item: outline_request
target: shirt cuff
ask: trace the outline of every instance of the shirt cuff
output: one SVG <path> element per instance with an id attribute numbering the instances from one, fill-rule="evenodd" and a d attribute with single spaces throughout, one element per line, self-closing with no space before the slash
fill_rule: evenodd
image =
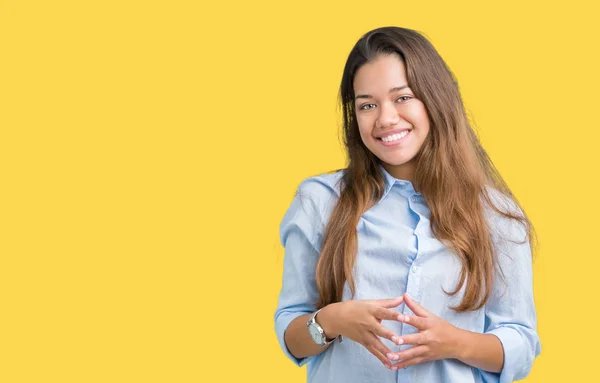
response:
<path id="1" fill-rule="evenodd" d="M 282 349 L 288 358 L 294 362 L 298 366 L 302 366 L 307 363 L 310 357 L 300 358 L 296 358 L 289 350 L 286 345 L 284 336 L 287 329 L 290 323 L 295 319 L 300 316 L 311 313 L 309 312 L 283 312 L 276 318 L 275 323 L 275 329 L 277 336 L 279 342 Z"/>
<path id="2" fill-rule="evenodd" d="M 523 351 L 522 336 L 515 330 L 509 327 L 499 327 L 485 333 L 488 334 L 494 334 L 500 341 L 503 348 L 504 361 L 502 371 L 495 374 L 483 371 L 484 381 L 488 382 L 510 383 L 523 377 L 519 376 L 519 371 L 524 370 L 522 364 L 526 358 L 522 355 Z M 496 379 L 488 379 L 492 377 Z"/>

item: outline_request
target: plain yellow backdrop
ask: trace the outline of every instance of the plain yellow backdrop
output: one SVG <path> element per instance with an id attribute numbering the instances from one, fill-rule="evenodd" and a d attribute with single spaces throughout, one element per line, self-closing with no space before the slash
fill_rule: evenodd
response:
<path id="1" fill-rule="evenodd" d="M 598 8 L 591 2 L 368 1 L 330 2 L 59 1 L 0 1 L 0 382 L 304 382 L 306 372 L 285 359 L 274 334 L 273 316 L 281 282 L 283 252 L 278 235 L 279 223 L 300 181 L 309 176 L 344 166 L 345 161 L 338 136 L 337 92 L 345 59 L 355 41 L 366 31 L 384 25 L 406 26 L 426 33 L 457 77 L 466 107 L 486 149 L 539 230 L 540 250 L 534 266 L 535 294 L 543 350 L 526 382 L 584 382 L 595 377 L 598 336 L 596 314 L 599 255 L 597 248 L 599 107 Z"/>

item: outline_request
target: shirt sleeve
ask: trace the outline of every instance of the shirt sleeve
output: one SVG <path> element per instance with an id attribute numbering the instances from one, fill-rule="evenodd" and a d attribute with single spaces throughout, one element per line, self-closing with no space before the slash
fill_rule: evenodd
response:
<path id="1" fill-rule="evenodd" d="M 284 255 L 283 276 L 282 285 L 275 314 L 275 330 L 280 345 L 287 357 L 293 361 L 297 366 L 301 366 L 308 362 L 312 357 L 302 358 L 295 358 L 288 349 L 284 337 L 286 329 L 295 318 L 316 311 L 316 303 L 319 296 L 316 283 L 315 273 L 321 245 L 323 228 L 322 218 L 322 209 L 319 202 L 323 198 L 324 186 L 309 179 L 301 183 L 291 204 L 284 216 L 280 226 L 280 238 L 285 250 Z"/>
<path id="2" fill-rule="evenodd" d="M 511 219 L 503 218 L 496 220 L 495 226 L 496 234 L 492 234 L 503 279 L 498 274 L 494 280 L 494 286 L 485 310 L 485 333 L 497 336 L 503 346 L 504 360 L 503 368 L 500 373 L 493 373 L 481 371 L 483 382 L 493 382 L 506 383 L 525 378 L 529 374 L 534 360 L 541 351 L 540 340 L 536 329 L 537 323 L 533 292 L 533 282 L 531 249 L 525 228 L 520 222 Z"/>

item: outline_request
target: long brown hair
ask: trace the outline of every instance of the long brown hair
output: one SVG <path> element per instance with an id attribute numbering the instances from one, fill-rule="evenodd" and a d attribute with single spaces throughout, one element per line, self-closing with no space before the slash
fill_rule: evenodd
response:
<path id="1" fill-rule="evenodd" d="M 477 310 L 486 303 L 490 295 L 494 272 L 499 269 L 493 245 L 491 229 L 486 222 L 484 203 L 503 216 L 518 221 L 524 225 L 532 250 L 535 246 L 535 231 L 529 219 L 491 161 L 468 121 L 455 77 L 430 42 L 418 31 L 397 27 L 384 27 L 370 31 L 360 38 L 351 51 L 344 69 L 339 94 L 343 120 L 343 137 L 349 165 L 342 170 L 340 198 L 334 207 L 326 227 L 322 248 L 316 271 L 319 294 L 318 308 L 342 300 L 344 285 L 347 281 L 353 296 L 355 292 L 353 273 L 357 251 L 357 226 L 361 216 L 383 197 L 385 178 L 379 166 L 379 159 L 362 143 L 355 112 L 353 81 L 358 68 L 382 54 L 397 54 L 405 64 L 408 84 L 416 97 L 425 104 L 430 123 L 430 131 L 416 158 L 415 186 L 426 200 L 431 212 L 430 221 L 433 235 L 456 253 L 462 265 L 459 281 L 455 290 L 446 293 L 454 296 L 467 282 L 462 302 L 452 309 L 459 311 Z M 514 203 L 519 212 L 498 208 L 489 192 L 489 187 L 501 193 Z"/>

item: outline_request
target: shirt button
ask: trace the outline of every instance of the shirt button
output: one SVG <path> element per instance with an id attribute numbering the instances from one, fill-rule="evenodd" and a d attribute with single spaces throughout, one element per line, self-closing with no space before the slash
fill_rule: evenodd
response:
<path id="1" fill-rule="evenodd" d="M 412 268 L 412 270 L 415 274 L 418 270 L 418 266 L 417 265 L 413 265 Z"/>
<path id="2" fill-rule="evenodd" d="M 410 199 L 414 202 L 418 201 L 417 200 L 417 197 L 413 197 Z"/>

